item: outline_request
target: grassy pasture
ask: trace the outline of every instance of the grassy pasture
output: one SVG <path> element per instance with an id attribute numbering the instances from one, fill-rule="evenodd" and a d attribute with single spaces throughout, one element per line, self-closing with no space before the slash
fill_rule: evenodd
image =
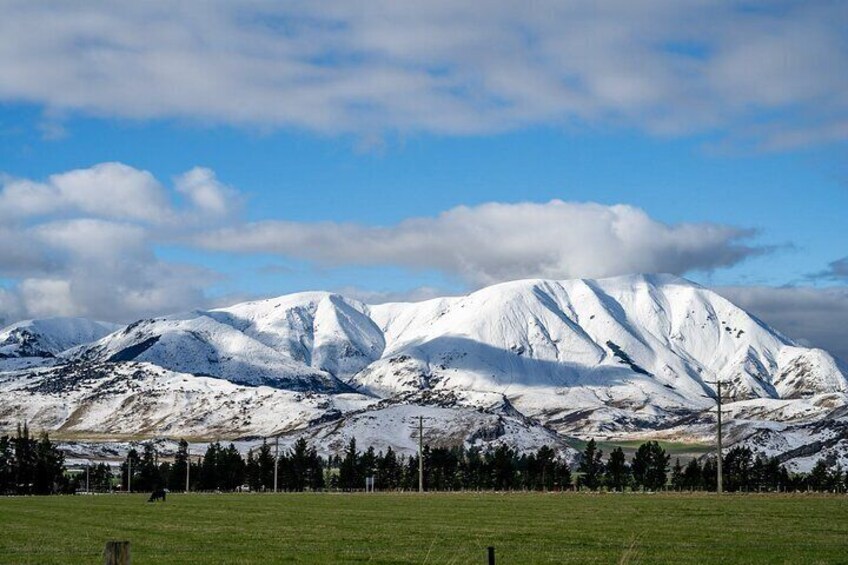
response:
<path id="1" fill-rule="evenodd" d="M 174 563 L 486 563 L 486 546 L 496 546 L 498 564 L 541 563 L 848 563 L 848 497 L 820 495 L 727 495 L 720 498 L 712 494 L 499 494 L 495 493 L 381 494 L 171 494 L 166 504 L 147 504 L 145 495 L 120 495 L 0 498 L 0 563 L 101 563 L 100 553 L 107 540 L 131 540 L 134 565 Z"/>
<path id="2" fill-rule="evenodd" d="M 671 456 L 671 464 L 674 463 L 675 458 L 680 458 L 682 463 L 687 463 L 690 459 L 699 457 L 707 453 L 715 453 L 715 446 L 710 444 L 683 442 L 678 442 L 659 440 L 658 442 L 663 449 Z M 640 445 L 650 440 L 645 439 L 643 440 L 618 440 L 610 441 L 600 440 L 596 441 L 597 447 L 603 451 L 605 459 L 612 450 L 617 447 L 621 447 L 625 454 L 628 458 L 632 457 Z M 572 438 L 568 442 L 570 446 L 581 452 L 585 449 L 587 442 L 585 441 Z"/>

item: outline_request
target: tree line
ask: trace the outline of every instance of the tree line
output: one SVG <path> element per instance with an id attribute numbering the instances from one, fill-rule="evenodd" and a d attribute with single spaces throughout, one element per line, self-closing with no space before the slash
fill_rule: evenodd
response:
<path id="1" fill-rule="evenodd" d="M 366 478 L 373 478 L 376 490 L 417 490 L 419 481 L 419 456 L 398 454 L 390 448 L 378 452 L 371 446 L 361 452 L 353 438 L 342 453 L 324 458 L 302 438 L 278 453 L 266 441 L 243 457 L 233 444 L 210 443 L 202 456 L 190 457 L 188 442 L 181 440 L 172 461 L 160 461 L 154 443 L 150 442 L 130 450 L 116 473 L 105 462 L 88 468 L 85 472 L 68 473 L 63 455 L 46 434 L 34 439 L 25 425 L 18 427 L 16 435 L 0 437 L 0 494 L 54 494 L 88 490 L 104 492 L 114 490 L 150 491 L 160 488 L 197 491 L 272 490 L 275 485 L 279 491 L 364 490 Z M 473 490 L 643 490 L 716 491 L 716 457 L 708 457 L 670 464 L 670 454 L 655 440 L 641 444 L 629 460 L 621 447 L 614 448 L 606 458 L 594 439 L 586 443 L 574 470 L 547 445 L 532 453 L 522 453 L 503 444 L 485 451 L 475 447 L 423 447 L 423 487 L 430 491 Z M 736 446 L 723 456 L 723 486 L 725 491 L 848 491 L 848 475 L 839 467 L 831 468 L 821 459 L 809 473 L 790 473 L 777 459 L 754 454 L 748 447 Z"/>
<path id="2" fill-rule="evenodd" d="M 28 495 L 73 492 L 73 488 L 65 472 L 64 456 L 50 440 L 47 434 L 43 434 L 37 439 L 31 436 L 26 425 L 19 425 L 14 436 L 3 435 L 0 439 L 0 494 L 9 494 Z"/>
<path id="3" fill-rule="evenodd" d="M 273 488 L 275 471 L 275 458 L 277 462 L 278 489 L 291 491 L 320 490 L 325 488 L 324 476 L 325 462 L 305 440 L 301 439 L 296 442 L 291 450 L 281 452 L 276 459 L 270 445 L 265 441 L 258 449 L 251 449 L 245 459 L 232 443 L 225 447 L 219 441 L 209 444 L 203 456 L 190 457 L 188 443 L 184 440 L 180 441 L 172 463 L 168 461 L 159 462 L 153 443 L 144 444 L 141 452 L 131 448 L 119 469 L 121 490 L 150 491 L 161 488 L 179 491 L 189 489 L 195 491 L 234 491 L 246 487 L 252 490 L 267 490 Z"/>
<path id="4" fill-rule="evenodd" d="M 629 464 L 621 447 L 613 448 L 605 462 L 602 453 L 594 440 L 590 440 L 583 451 L 576 485 L 592 490 L 604 489 L 614 491 L 634 490 L 717 491 L 717 458 L 713 456 L 691 459 L 684 467 L 679 459 L 670 467 L 670 456 L 657 441 L 649 441 L 639 446 Z M 737 446 L 727 451 L 722 458 L 723 490 L 727 492 L 791 492 L 808 491 L 831 492 L 848 492 L 848 475 L 838 466 L 832 469 L 823 459 L 818 461 L 810 473 L 790 473 L 777 457 L 767 457 L 754 453 L 749 447 Z"/>
<path id="5" fill-rule="evenodd" d="M 550 448 L 545 445 L 533 453 L 522 453 L 505 445 L 484 451 L 478 448 L 424 446 L 423 486 L 430 491 L 475 490 L 571 490 L 576 489 L 616 491 L 637 490 L 715 491 L 717 487 L 717 462 L 714 456 L 691 460 L 683 466 L 678 458 L 671 466 L 671 457 L 657 441 L 648 441 L 639 446 L 629 461 L 622 447 L 615 447 L 606 458 L 594 439 L 584 447 L 575 471 Z M 376 490 L 418 490 L 419 462 L 417 455 L 403 456 L 390 448 L 378 452 L 371 446 L 361 452 L 353 438 L 342 453 L 323 458 L 301 438 L 288 450 L 281 451 L 277 458 L 277 489 L 281 491 L 330 490 L 355 491 L 364 489 L 366 478 L 373 477 Z M 121 469 L 125 489 L 128 462 L 132 461 L 132 490 L 150 490 L 164 486 L 174 490 L 186 489 L 186 464 L 190 465 L 190 489 L 231 491 L 246 487 L 256 491 L 273 490 L 275 456 L 271 446 L 266 442 L 243 458 L 232 443 L 227 448 L 216 442 L 209 445 L 205 455 L 194 461 L 188 461 L 188 443 L 181 441 L 174 462 L 156 465 L 152 444 L 146 445 L 141 457 L 132 449 Z M 848 492 L 848 476 L 838 467 L 831 470 L 824 460 L 819 461 L 810 473 L 791 473 L 774 457 L 755 455 L 748 447 L 736 446 L 723 456 L 723 489 L 729 492 L 788 491 Z"/>

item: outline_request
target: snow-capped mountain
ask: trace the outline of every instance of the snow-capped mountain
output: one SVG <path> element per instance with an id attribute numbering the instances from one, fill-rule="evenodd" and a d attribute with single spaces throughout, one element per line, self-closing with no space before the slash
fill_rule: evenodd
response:
<path id="1" fill-rule="evenodd" d="M 88 346 L 67 353 L 69 359 L 88 362 L 146 362 L 174 371 L 221 378 L 236 383 L 252 385 L 266 384 L 289 390 L 325 392 L 348 392 L 352 389 L 342 382 L 381 356 L 384 344 L 382 334 L 367 314 L 367 306 L 334 294 L 313 292 L 242 304 L 227 308 L 139 321 Z"/>
<path id="2" fill-rule="evenodd" d="M 0 371 L 51 363 L 56 356 L 74 347 L 92 342 L 105 336 L 119 328 L 119 325 L 78 318 L 47 318 L 49 319 L 25 320 L 0 329 Z"/>
<path id="3" fill-rule="evenodd" d="M 788 435 L 790 428 L 821 421 L 846 404 L 848 381 L 839 363 L 825 351 L 801 347 L 710 290 L 680 278 L 664 275 L 642 275 L 599 280 L 524 280 L 495 285 L 465 296 L 371 306 L 330 293 L 313 292 L 140 321 L 105 335 L 112 328 L 92 323 L 89 335 L 79 330 L 71 340 L 22 339 L 17 351 L 41 351 L 53 359 L 48 366 L 0 372 L 0 428 L 25 418 L 42 427 L 85 433 L 141 433 L 153 435 L 236 436 L 298 433 L 332 446 L 351 435 L 404 448 L 397 435 L 415 410 L 441 408 L 433 424 L 446 435 L 471 444 L 489 428 L 520 445 L 534 445 L 542 438 L 603 436 L 612 438 L 658 435 L 694 440 L 707 434 L 715 413 L 715 383 L 721 380 L 727 409 L 748 433 L 738 435 L 741 442 L 764 428 Z M 0 344 L 17 330 L 13 327 L 0 332 Z M 816 406 L 805 417 L 799 406 Z"/>
<path id="4" fill-rule="evenodd" d="M 761 398 L 795 398 L 824 393 L 848 391 L 848 382 L 831 356 L 824 351 L 800 347 L 712 291 L 676 277 L 659 275 L 622 277 L 602 280 L 518 281 L 492 286 L 466 296 L 411 304 L 391 304 L 371 307 L 371 315 L 385 334 L 386 347 L 381 358 L 351 379 L 358 389 L 382 396 L 422 388 L 503 393 L 523 414 L 538 418 L 561 431 L 591 430 L 595 426 L 592 412 L 602 411 L 597 430 L 638 428 L 665 423 L 693 410 L 704 410 L 714 405 L 715 383 L 722 380 L 725 400 Z"/>

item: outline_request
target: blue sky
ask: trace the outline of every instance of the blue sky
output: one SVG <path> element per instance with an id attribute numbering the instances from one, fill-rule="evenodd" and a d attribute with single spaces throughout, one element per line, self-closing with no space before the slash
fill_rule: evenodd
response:
<path id="1" fill-rule="evenodd" d="M 0 247 L 0 319 L 53 315 L 85 315 L 121 319 L 309 289 L 339 290 L 373 301 L 463 292 L 509 278 L 606 276 L 635 271 L 668 270 L 715 288 L 793 336 L 848 354 L 843 324 L 848 308 L 845 211 L 848 207 L 848 10 L 838 2 L 783 2 L 716 5 L 657 1 L 638 3 L 540 2 L 526 9 L 495 1 L 487 15 L 462 2 L 284 4 L 186 3 L 174 11 L 161 2 L 70 9 L 10 2 L 0 27 L 0 217 L 6 247 Z"/>

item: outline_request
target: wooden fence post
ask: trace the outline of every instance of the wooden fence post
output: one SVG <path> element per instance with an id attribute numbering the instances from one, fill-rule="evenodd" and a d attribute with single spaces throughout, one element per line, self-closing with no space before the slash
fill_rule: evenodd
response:
<path id="1" fill-rule="evenodd" d="M 126 541 L 110 541 L 106 543 L 104 551 L 104 565 L 131 565 L 130 542 Z"/>

